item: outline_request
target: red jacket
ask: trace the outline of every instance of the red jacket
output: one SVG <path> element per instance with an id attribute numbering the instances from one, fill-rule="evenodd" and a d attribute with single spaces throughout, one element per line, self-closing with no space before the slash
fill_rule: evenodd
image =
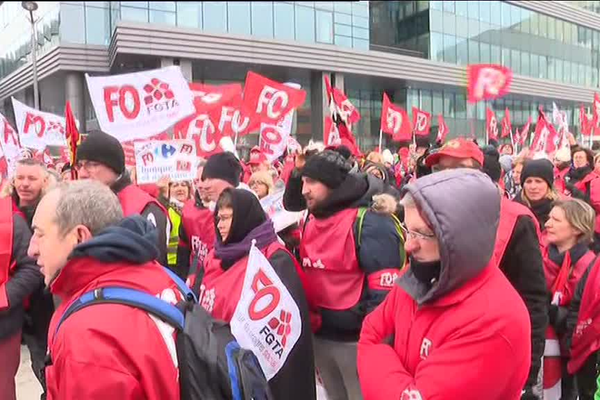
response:
<path id="1" fill-rule="evenodd" d="M 174 283 L 159 264 L 155 262 L 138 265 L 119 263 L 103 263 L 91 258 L 76 258 L 69 261 L 51 286 L 52 293 L 58 295 L 62 301 L 52 318 L 48 342 L 53 364 L 46 369 L 48 399 L 65 400 L 75 399 L 150 400 L 179 399 L 178 372 L 176 364 L 174 328 L 150 316 L 144 311 L 132 307 L 114 304 L 93 305 L 71 315 L 61 326 L 58 335 L 54 337 L 57 323 L 70 304 L 84 293 L 96 288 L 114 285 L 142 290 L 172 302 L 176 301 L 179 295 Z"/>
<path id="2" fill-rule="evenodd" d="M 523 302 L 499 269 L 489 265 L 482 273 L 447 295 L 418 307 L 416 302 L 400 287 L 396 285 L 383 303 L 365 319 L 358 347 L 358 371 L 365 400 L 413 399 L 442 400 L 456 399 L 465 400 L 519 400 L 529 372 L 531 347 L 529 316 Z M 393 345 L 385 343 L 393 336 Z"/>

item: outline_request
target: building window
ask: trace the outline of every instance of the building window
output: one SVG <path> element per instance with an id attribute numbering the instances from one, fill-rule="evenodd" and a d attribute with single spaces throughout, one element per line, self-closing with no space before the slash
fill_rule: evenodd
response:
<path id="1" fill-rule="evenodd" d="M 60 11 L 60 35 L 61 41 L 72 43 L 84 43 L 86 38 L 84 9 L 82 5 L 61 4 Z"/>
<path id="2" fill-rule="evenodd" d="M 193 28 L 202 28 L 202 5 L 198 2 L 177 2 L 177 25 L 179 26 Z"/>
<path id="3" fill-rule="evenodd" d="M 271 38 L 273 37 L 274 22 L 273 19 L 273 2 L 251 2 L 252 22 L 252 34 L 260 37 Z"/>
<path id="4" fill-rule="evenodd" d="M 443 35 L 439 33 L 433 32 L 431 34 L 431 41 L 430 58 L 435 61 L 443 61 L 443 50 L 444 46 L 443 39 Z"/>
<path id="5" fill-rule="evenodd" d="M 331 12 L 318 10 L 317 9 L 316 15 L 317 41 L 323 43 L 333 43 L 333 15 Z M 361 37 L 364 39 L 368 39 L 368 29 L 366 32 L 366 37 Z"/>
<path id="6" fill-rule="evenodd" d="M 103 8 L 98 8 L 86 6 L 85 11 L 86 15 L 85 19 L 86 23 L 85 25 L 86 31 L 86 43 L 100 45 L 108 45 L 110 34 L 110 10 Z"/>
<path id="7" fill-rule="evenodd" d="M 213 32 L 226 33 L 227 31 L 227 2 L 203 2 L 203 26 L 205 30 Z"/>
<path id="8" fill-rule="evenodd" d="M 171 1 L 165 1 L 163 2 L 149 2 L 149 8 L 152 10 L 166 11 L 170 11 L 172 12 L 176 11 L 176 7 L 175 2 Z"/>
<path id="9" fill-rule="evenodd" d="M 228 30 L 230 33 L 244 35 L 250 35 L 251 31 L 250 2 L 245 2 L 233 1 L 228 3 L 227 10 L 228 8 Z"/>
<path id="10" fill-rule="evenodd" d="M 133 7 L 127 7 L 121 6 L 121 19 L 126 21 L 143 22 L 147 23 L 149 19 L 148 9 L 137 8 Z M 62 5 L 61 8 L 62 10 Z"/>
<path id="11" fill-rule="evenodd" d="M 312 8 L 296 5 L 295 10 L 295 18 L 296 40 L 310 43 L 315 42 L 315 10 Z"/>
<path id="12" fill-rule="evenodd" d="M 294 32 L 294 6 L 290 4 L 277 2 L 274 5 L 275 27 L 275 39 L 294 40 L 295 37 Z"/>
<path id="13" fill-rule="evenodd" d="M 444 35 L 444 61 L 446 62 L 453 63 L 457 63 L 456 50 L 456 37 L 452 35 Z"/>
<path id="14" fill-rule="evenodd" d="M 176 25 L 176 17 L 175 13 L 171 12 L 160 11 L 150 10 L 150 22 L 153 23 L 171 25 Z"/>

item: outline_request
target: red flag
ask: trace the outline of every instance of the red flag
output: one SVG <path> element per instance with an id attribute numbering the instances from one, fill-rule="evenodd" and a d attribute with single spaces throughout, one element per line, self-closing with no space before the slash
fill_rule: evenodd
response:
<path id="1" fill-rule="evenodd" d="M 242 98 L 242 85 L 237 83 L 217 86 L 207 85 L 196 83 L 190 83 L 189 87 L 194 97 L 194 104 L 196 109 L 196 113 L 200 114 L 209 112 L 213 109 L 227 104 L 236 97 Z"/>
<path id="2" fill-rule="evenodd" d="M 71 174 L 71 179 L 77 179 L 77 170 L 75 167 L 76 156 L 77 152 L 77 148 L 80 143 L 80 134 L 76 125 L 76 121 L 72 111 L 70 101 L 66 101 L 65 118 L 65 126 L 66 136 L 70 152 Z"/>
<path id="3" fill-rule="evenodd" d="M 486 110 L 486 130 L 488 138 L 488 142 L 490 140 L 498 140 L 498 131 L 497 120 L 495 115 L 493 111 L 488 107 Z"/>
<path id="4" fill-rule="evenodd" d="M 468 84 L 468 102 L 477 102 L 483 100 L 492 100 L 501 97 L 509 92 L 513 74 L 510 69 L 499 65 L 481 64 L 467 66 Z"/>
<path id="5" fill-rule="evenodd" d="M 269 79 L 256 73 L 249 71 L 246 78 L 243 107 L 245 114 L 253 116 L 260 122 L 276 125 L 281 120 L 292 110 L 300 107 L 304 103 L 306 96 L 306 92 Z"/>
<path id="6" fill-rule="evenodd" d="M 427 136 L 430 134 L 431 120 L 431 114 L 417 108 L 418 107 L 413 107 L 413 127 L 415 135 L 420 136 Z"/>
<path id="7" fill-rule="evenodd" d="M 520 147 L 524 145 L 529 135 L 529 131 L 531 123 L 531 117 L 529 117 L 527 123 L 523 128 L 519 134 L 518 129 L 517 131 L 517 136 L 515 139 L 515 143 L 520 145 Z"/>
<path id="8" fill-rule="evenodd" d="M 549 154 L 557 150 L 559 145 L 560 137 L 556 132 L 553 125 L 548 122 L 543 111 L 540 110 L 540 113 L 536 127 L 535 134 L 532 146 L 532 152 L 542 152 Z"/>
<path id="9" fill-rule="evenodd" d="M 502 120 L 502 132 L 501 137 L 503 138 L 510 137 L 512 130 L 512 125 L 511 125 L 509 109 L 507 108 L 506 107 L 505 112 L 505 113 Z"/>
<path id="10" fill-rule="evenodd" d="M 588 136 L 592 133 L 592 129 L 591 129 L 593 126 L 590 122 L 588 118 L 587 114 L 584 108 L 583 103 L 580 107 L 580 114 L 581 132 L 583 136 Z"/>
<path id="11" fill-rule="evenodd" d="M 596 94 L 595 92 L 592 110 L 593 114 L 592 122 L 592 126 L 590 130 L 590 134 L 592 134 L 596 135 L 600 134 L 600 97 L 597 92 Z"/>
<path id="12" fill-rule="evenodd" d="M 442 114 L 438 114 L 438 132 L 436 140 L 439 144 L 444 142 L 446 137 L 449 132 L 449 130 L 445 121 Z"/>
<path id="13" fill-rule="evenodd" d="M 352 133 L 343 122 L 335 123 L 331 117 L 327 116 L 324 121 L 324 142 L 326 146 L 333 146 L 344 145 L 348 147 L 354 156 L 360 156 L 361 154 L 360 150 Z"/>
<path id="14" fill-rule="evenodd" d="M 407 112 L 402 107 L 396 106 L 392 103 L 390 101 L 386 93 L 384 91 L 383 98 L 383 102 L 381 116 L 381 123 L 380 128 L 382 131 L 391 135 L 394 141 L 410 141 L 412 137 L 412 126 Z"/>
<path id="15" fill-rule="evenodd" d="M 330 107 L 331 114 L 338 114 L 342 120 L 348 125 L 354 124 L 360 120 L 361 116 L 357 108 L 352 104 L 344 93 L 340 89 L 331 86 L 329 79 L 326 75 L 324 78 L 328 100 Z"/>

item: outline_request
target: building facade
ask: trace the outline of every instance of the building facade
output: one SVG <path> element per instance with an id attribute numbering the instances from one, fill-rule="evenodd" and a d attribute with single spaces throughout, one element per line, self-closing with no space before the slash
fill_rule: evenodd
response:
<path id="1" fill-rule="evenodd" d="M 436 115 L 443 114 L 452 136 L 471 135 L 483 137 L 486 105 L 493 108 L 499 117 L 509 108 L 514 126 L 524 125 L 530 115 L 535 119 L 540 104 L 549 112 L 554 102 L 567 112 L 572 132 L 579 132 L 579 104 L 589 107 L 600 82 L 600 5 L 597 1 L 401 1 L 270 2 L 40 2 L 35 13 L 40 104 L 41 110 L 62 114 L 66 100 L 70 100 L 77 116 L 87 130 L 98 127 L 85 84 L 85 74 L 115 74 L 179 64 L 188 80 L 213 84 L 243 82 L 248 69 L 276 80 L 298 82 L 307 92 L 307 100 L 295 118 L 293 131 L 303 143 L 310 138 L 321 139 L 325 112 L 323 75 L 330 75 L 335 85 L 344 89 L 363 117 L 354 129 L 359 143 L 366 149 L 378 142 L 382 95 L 385 90 L 394 102 L 410 109 L 417 106 Z M 12 119 L 11 95 L 32 106 L 31 25 L 19 2 L 4 2 L 0 7 L 0 112 Z M 466 64 L 495 63 L 510 67 L 515 73 L 511 94 L 499 100 L 471 105 L 466 102 Z"/>

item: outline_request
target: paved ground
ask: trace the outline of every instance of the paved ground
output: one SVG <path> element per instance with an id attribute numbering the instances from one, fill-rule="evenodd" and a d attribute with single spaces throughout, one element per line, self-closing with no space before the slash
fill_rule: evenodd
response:
<path id="1" fill-rule="evenodd" d="M 41 388 L 37 380 L 30 367 L 30 356 L 28 351 L 25 346 L 21 346 L 21 364 L 16 378 L 17 388 L 17 400 L 39 400 L 41 393 Z"/>

